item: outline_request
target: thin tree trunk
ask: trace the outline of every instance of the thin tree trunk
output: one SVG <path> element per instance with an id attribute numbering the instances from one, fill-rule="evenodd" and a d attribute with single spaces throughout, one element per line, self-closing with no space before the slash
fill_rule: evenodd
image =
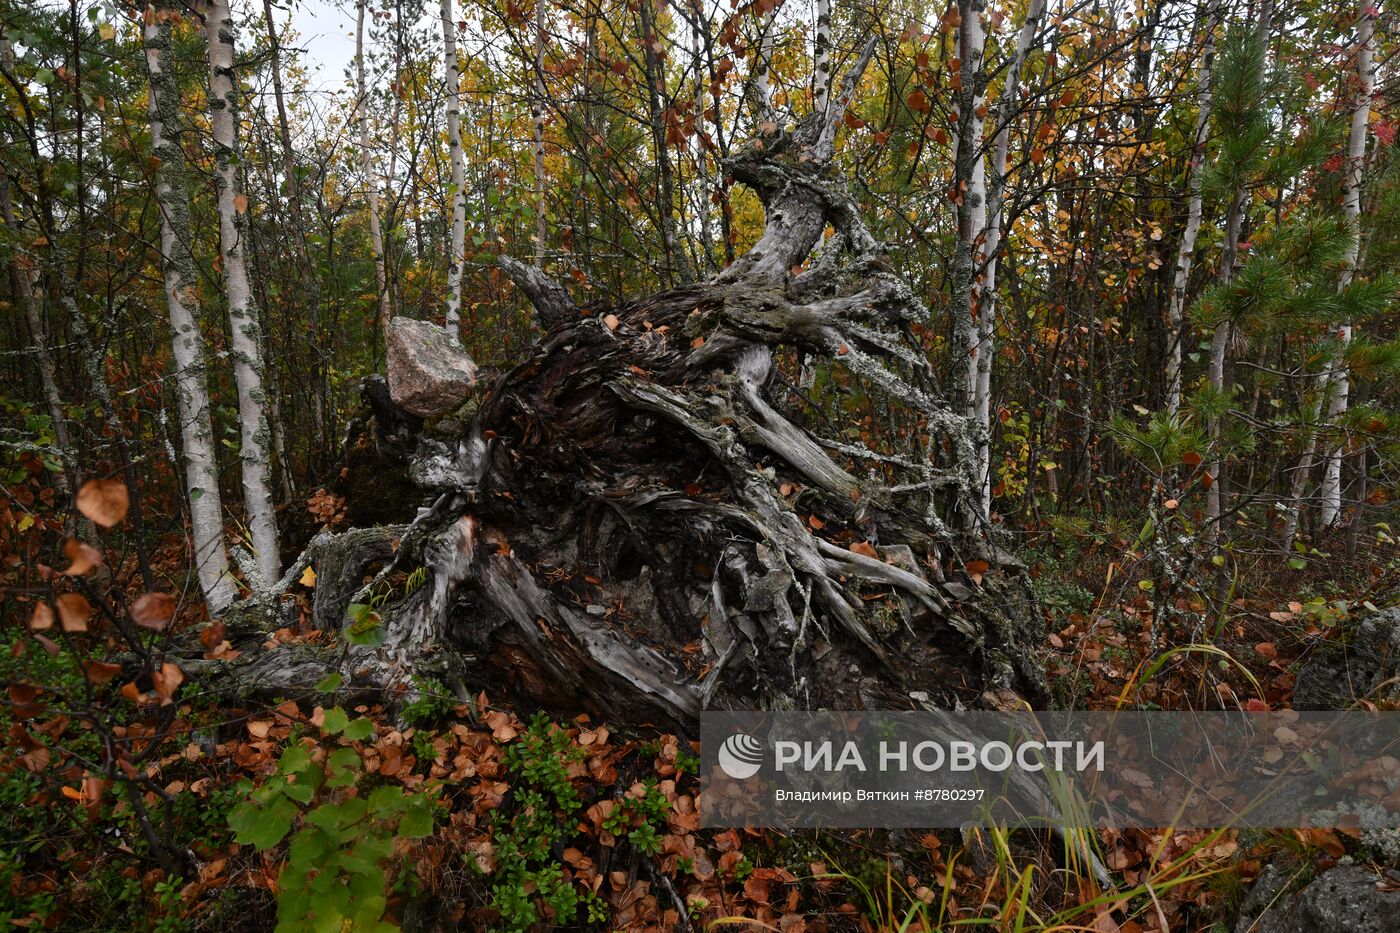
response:
<path id="1" fill-rule="evenodd" d="M 287 188 L 288 203 L 294 226 L 293 246 L 304 285 L 308 295 L 315 284 L 309 259 L 306 241 L 308 227 L 305 220 L 303 198 L 290 131 L 283 86 L 280 41 L 274 21 L 271 0 L 262 0 L 269 42 L 271 75 L 276 108 L 278 133 Z"/>
<path id="2" fill-rule="evenodd" d="M 445 326 L 450 337 L 455 341 L 460 340 L 460 323 L 463 269 L 465 256 L 466 196 L 461 123 L 462 97 L 452 0 L 441 0 L 441 14 L 444 48 L 445 78 L 447 86 L 447 125 L 452 193 L 451 243 L 448 264 L 448 292 L 446 305 Z"/>
<path id="3" fill-rule="evenodd" d="M 212 133 L 216 162 L 216 183 L 220 233 L 220 257 L 224 272 L 231 339 L 230 348 L 236 387 L 240 427 L 240 468 L 245 507 L 256 567 L 266 584 L 274 583 L 281 575 L 280 544 L 271 489 L 271 433 L 264 386 L 262 334 L 259 313 L 251 292 L 244 246 L 248 241 L 247 216 L 248 199 L 239 186 L 238 92 L 234 66 L 236 33 L 228 0 L 211 0 L 204 11 L 210 72 L 209 99 Z"/>
<path id="4" fill-rule="evenodd" d="M 62 467 L 56 479 L 56 486 L 66 499 L 77 487 L 73 481 L 76 459 L 69 435 L 56 375 L 56 367 L 48 345 L 47 328 L 33 289 L 39 267 L 32 257 L 16 248 L 12 252 L 10 266 L 16 295 L 30 332 L 35 362 L 39 371 L 44 401 L 50 417 Z M 16 236 L 19 228 L 11 197 L 8 176 L 0 170 L 0 215 L 7 230 Z"/>
<path id="5" fill-rule="evenodd" d="M 1356 30 L 1356 94 L 1351 115 L 1347 155 L 1347 169 L 1343 198 L 1343 212 L 1352 231 L 1345 258 L 1345 268 L 1340 277 L 1339 289 L 1346 289 L 1353 283 L 1360 265 L 1360 202 L 1366 155 L 1368 125 L 1375 80 L 1374 67 L 1375 7 L 1367 0 L 1361 1 Z M 1348 321 L 1337 330 L 1338 344 L 1325 375 L 1327 388 L 1324 392 L 1328 422 L 1335 426 L 1348 409 L 1349 377 L 1344 356 L 1352 336 L 1352 325 Z M 1319 521 L 1322 528 L 1331 528 L 1339 523 L 1341 515 L 1341 467 L 1344 454 L 1343 445 L 1339 444 L 1326 454 L 1320 491 Z"/>
<path id="6" fill-rule="evenodd" d="M 387 279 L 384 242 L 380 221 L 379 186 L 373 163 L 367 120 L 367 91 L 364 56 L 364 31 L 367 0 L 358 0 L 355 61 L 357 78 L 356 111 L 355 117 L 358 127 L 361 172 L 366 187 L 371 245 L 375 265 L 378 294 L 378 309 L 380 332 L 384 332 L 393 315 Z"/>
<path id="7" fill-rule="evenodd" d="M 777 9 L 776 0 L 768 0 L 775 4 L 762 14 L 759 47 L 759 57 L 756 65 L 752 84 L 756 100 L 756 109 L 761 123 L 772 119 L 771 67 L 774 49 L 774 26 Z"/>
<path id="8" fill-rule="evenodd" d="M 1220 415 L 1208 418 L 1207 427 L 1213 458 L 1207 469 L 1208 482 L 1205 539 L 1213 550 L 1220 538 L 1219 527 L 1224 498 L 1223 481 L 1224 457 L 1219 448 L 1222 436 Z M 1246 193 L 1238 187 L 1233 194 L 1228 213 L 1218 279 L 1224 284 L 1233 280 Z M 1231 331 L 1231 323 L 1227 320 L 1218 323 L 1214 329 L 1208 367 L 1208 384 L 1218 398 L 1225 392 L 1225 366 Z"/>
<path id="9" fill-rule="evenodd" d="M 149 591 L 155 586 L 147 549 L 141 490 L 128 443 L 125 426 L 114 403 L 103 366 L 102 353 L 94 342 L 76 298 L 78 281 L 83 273 L 86 244 L 86 207 L 82 136 L 85 110 L 80 96 L 76 110 L 75 156 L 78 228 L 75 261 L 71 263 L 57 253 L 58 233 L 53 211 L 56 198 L 51 197 L 47 172 L 37 176 L 38 219 L 50 251 L 50 273 L 57 282 L 58 301 L 72 329 L 91 392 L 98 402 L 105 428 L 116 444 L 124 479 L 130 494 L 130 519 L 143 586 Z M 43 164 L 32 115 L 26 106 L 29 151 L 35 165 Z M 6 36 L 0 35 L 0 64 L 13 75 L 14 61 L 13 47 Z M 75 521 L 75 530 L 84 539 L 93 541 L 96 531 L 85 517 Z M 44 291 L 32 289 L 41 279 L 31 279 L 31 295 L 36 309 L 43 307 Z M 70 5 L 70 26 L 77 35 L 77 11 Z M 81 64 L 74 57 L 75 81 L 81 81 Z M 77 49 L 81 41 L 75 37 L 73 47 Z"/>
<path id="10" fill-rule="evenodd" d="M 546 0 L 536 0 L 535 13 L 535 94 L 532 103 L 532 115 L 535 218 L 536 222 L 534 260 L 536 268 L 543 268 L 547 229 L 545 214 L 545 171 L 544 122 L 546 89 L 544 75 Z"/>
<path id="11" fill-rule="evenodd" d="M 1166 382 L 1166 410 L 1173 415 L 1180 410 L 1182 392 L 1182 347 L 1187 289 L 1202 215 L 1202 192 L 1204 159 L 1212 101 L 1212 80 L 1215 49 L 1214 36 L 1222 11 L 1221 0 L 1213 0 L 1206 17 L 1202 55 L 1198 76 L 1197 97 L 1198 111 L 1188 174 L 1189 197 L 1186 224 L 1182 234 L 1175 265 L 1168 309 L 1168 344 Z"/>
<path id="12" fill-rule="evenodd" d="M 162 0 L 145 8 L 144 27 L 152 148 L 157 161 L 154 173 L 161 218 L 161 254 L 175 368 L 175 381 L 191 520 L 194 564 L 210 614 L 218 615 L 235 599 L 236 591 L 229 573 L 222 523 L 222 510 L 206 376 L 203 339 L 198 326 L 197 281 L 190 245 L 189 203 L 185 187 L 186 162 L 180 141 L 181 117 L 178 82 L 172 67 L 171 21 L 179 18 L 179 7 L 171 0 Z"/>
<path id="13" fill-rule="evenodd" d="M 695 146 L 698 183 L 697 210 L 701 227 L 701 265 L 696 271 L 702 277 L 714 271 L 713 252 L 713 233 L 710 198 L 710 181 L 704 125 L 706 82 L 704 64 L 707 42 L 707 38 L 702 30 L 704 13 L 697 7 L 693 31 L 695 86 Z"/>
<path id="14" fill-rule="evenodd" d="M 827 115 L 831 86 L 831 65 L 830 61 L 831 43 L 831 0 L 817 0 L 816 9 L 816 22 L 814 52 L 814 111 L 823 116 Z"/>
<path id="15" fill-rule="evenodd" d="M 985 515 L 991 512 L 990 430 L 991 376 L 994 358 L 997 311 L 997 272 L 1007 179 L 1010 127 L 1016 112 L 1022 70 L 1044 12 L 1044 0 L 1031 0 L 1019 33 L 1014 54 L 997 107 L 996 118 L 997 128 L 993 149 L 990 185 L 987 194 L 987 221 L 983 249 L 986 259 L 982 288 L 983 299 L 978 319 L 978 347 L 974 357 L 975 373 L 971 373 L 974 414 L 982 431 L 977 444 L 982 509 Z"/>
<path id="16" fill-rule="evenodd" d="M 982 72 L 985 43 L 985 34 L 981 18 L 985 7 L 983 0 L 959 0 L 958 7 L 960 18 L 958 45 L 960 68 L 955 77 L 960 86 L 956 88 L 957 128 L 954 161 L 954 188 L 958 193 L 956 201 L 957 238 L 951 271 L 951 303 L 955 346 L 963 359 L 963 376 L 957 381 L 956 408 L 970 418 L 975 418 L 979 335 L 974 316 L 978 299 L 979 246 L 986 223 L 986 175 L 983 148 Z"/>
<path id="17" fill-rule="evenodd" d="M 665 80 L 664 73 L 657 59 L 655 44 L 659 39 L 656 30 L 653 0 L 641 0 L 639 8 L 643 37 L 643 60 L 647 85 L 647 106 L 658 178 L 656 186 L 656 205 L 657 221 L 662 240 L 665 278 L 668 285 L 673 284 L 680 264 L 675 259 L 676 248 L 674 218 L 674 183 L 661 97 L 661 87 Z M 690 278 L 681 271 L 682 278 Z"/>
<path id="18" fill-rule="evenodd" d="M 1207 427 L 1213 458 L 1207 469 L 1208 486 L 1205 538 L 1207 544 L 1213 551 L 1219 544 L 1227 490 L 1226 461 L 1220 447 L 1222 439 L 1222 421 L 1219 415 L 1208 419 Z M 1248 193 L 1241 181 L 1233 192 L 1228 209 L 1218 280 L 1224 284 L 1233 282 Z M 1225 394 L 1225 363 L 1232 332 L 1232 322 L 1225 320 L 1218 323 L 1213 334 L 1208 369 L 1208 383 L 1217 400 Z M 1270 0 L 1263 0 L 1258 9 L 1254 31 L 1265 56 L 1261 67 L 1267 68 L 1268 39 L 1272 26 L 1272 5 Z M 1216 592 L 1223 597 L 1226 581 L 1224 562 L 1217 563 Z"/>
<path id="19" fill-rule="evenodd" d="M 293 246 L 303 289 L 302 298 L 312 302 L 311 316 L 314 320 L 318 290 L 307 247 L 307 232 L 300 178 L 297 171 L 283 88 L 280 39 L 274 21 L 271 0 L 264 0 L 263 8 L 270 49 L 270 66 L 277 117 L 277 127 L 287 191 L 287 199 L 294 226 Z M 281 469 L 283 499 L 289 499 L 295 495 L 295 484 L 285 445 L 285 429 L 279 401 L 280 387 L 269 379 L 269 403 L 272 411 L 273 447 Z"/>

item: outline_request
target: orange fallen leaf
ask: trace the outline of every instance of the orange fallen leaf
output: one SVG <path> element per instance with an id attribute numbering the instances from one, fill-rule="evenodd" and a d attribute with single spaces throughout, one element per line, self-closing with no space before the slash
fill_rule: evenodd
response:
<path id="1" fill-rule="evenodd" d="M 94 612 L 93 607 L 83 595 L 76 593 L 67 593 L 61 595 L 55 600 L 62 629 L 66 632 L 73 633 L 88 631 L 88 622 Z"/>
<path id="2" fill-rule="evenodd" d="M 70 566 L 62 572 L 67 576 L 80 576 L 89 572 L 103 562 L 102 554 L 94 547 L 71 538 L 65 541 L 64 552 L 70 562 Z"/>
<path id="3" fill-rule="evenodd" d="M 165 662 L 158 671 L 152 672 L 152 682 L 156 693 L 160 698 L 162 706 L 172 705 L 174 692 L 184 680 L 183 671 L 175 664 L 171 662 Z"/>
<path id="4" fill-rule="evenodd" d="M 87 660 L 81 663 L 86 678 L 96 684 L 104 684 L 109 682 L 122 672 L 121 664 L 110 663 L 93 660 Z"/>
<path id="5" fill-rule="evenodd" d="M 56 618 L 52 609 L 47 603 L 40 602 L 35 607 L 30 620 L 30 629 L 36 631 L 49 630 L 53 625 Z"/>
<path id="6" fill-rule="evenodd" d="M 123 483 L 113 480 L 98 479 L 86 482 L 78 492 L 76 503 L 80 512 L 95 523 L 101 526 L 110 528 L 121 522 L 125 517 L 129 508 L 129 495 L 126 487 Z"/>

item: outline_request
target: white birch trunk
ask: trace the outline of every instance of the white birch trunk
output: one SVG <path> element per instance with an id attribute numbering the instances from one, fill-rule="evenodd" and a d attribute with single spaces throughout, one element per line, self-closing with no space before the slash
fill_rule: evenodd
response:
<path id="1" fill-rule="evenodd" d="M 1369 120 L 1375 81 L 1374 64 L 1375 9 L 1370 0 L 1361 0 L 1356 32 L 1356 74 L 1357 92 L 1351 114 L 1343 204 L 1343 212 L 1352 230 L 1339 286 L 1342 290 L 1354 282 L 1360 259 L 1360 204 L 1365 163 Z M 1339 344 L 1324 376 L 1327 387 L 1324 396 L 1328 421 L 1335 425 L 1347 410 L 1349 399 L 1349 378 L 1344 357 L 1352 336 L 1352 324 L 1348 321 L 1338 329 Z M 1339 445 L 1326 453 L 1320 490 L 1319 520 L 1322 527 L 1331 528 L 1338 524 L 1341 516 L 1341 467 L 1345 450 Z"/>
<path id="2" fill-rule="evenodd" d="M 961 396 L 963 413 L 979 425 L 986 425 L 990 416 L 989 396 L 979 398 L 977 390 L 983 328 L 980 307 L 982 294 L 980 271 L 986 255 L 983 248 L 988 217 L 987 178 L 983 146 L 984 127 L 982 74 L 986 37 L 982 20 L 983 0 L 960 0 L 958 51 L 962 85 L 957 98 L 958 115 L 953 176 L 963 199 L 958 208 L 957 241 L 952 270 L 955 341 L 965 357 Z M 978 483 L 986 488 L 989 471 L 989 449 L 987 438 L 979 435 L 976 443 Z M 979 503 L 987 503 L 989 487 L 979 497 Z"/>
<path id="3" fill-rule="evenodd" d="M 451 230 L 450 254 L 448 260 L 448 291 L 444 326 L 454 342 L 460 340 L 460 327 L 463 267 L 465 260 L 466 200 L 464 162 L 461 127 L 461 112 L 463 104 L 452 0 L 441 0 L 441 14 L 444 48 L 445 77 L 447 88 L 447 129 L 450 158 L 450 177 L 452 189 Z"/>
<path id="4" fill-rule="evenodd" d="M 1015 50 L 996 110 L 997 124 L 991 163 L 991 179 L 987 197 L 987 218 L 983 249 L 986 259 L 981 291 L 982 300 L 978 321 L 978 349 L 973 359 L 975 367 L 972 390 L 974 412 L 983 431 L 978 447 L 978 462 L 983 512 L 990 514 L 992 489 L 990 463 L 991 398 L 990 383 L 994 360 L 997 311 L 997 273 L 1005 197 L 1010 129 L 1016 110 L 1022 70 L 1044 13 L 1045 0 L 1031 0 L 1019 33 Z"/>
<path id="5" fill-rule="evenodd" d="M 762 15 L 759 45 L 759 57 L 755 67 L 753 84 L 760 121 L 769 121 L 772 117 L 771 66 L 774 48 L 774 29 L 777 7 L 775 6 Z"/>
<path id="6" fill-rule="evenodd" d="M 1180 408 L 1182 393 L 1183 336 L 1187 289 L 1202 217 L 1202 188 L 1205 150 L 1211 112 L 1215 33 L 1222 10 L 1221 0 L 1213 0 L 1206 17 L 1201 63 L 1198 72 L 1197 102 L 1198 110 L 1188 175 L 1189 198 L 1186 224 L 1183 231 L 1175 263 L 1168 310 L 1168 352 L 1166 366 L 1166 410 L 1174 415 Z"/>
<path id="7" fill-rule="evenodd" d="M 371 244 L 375 266 L 378 292 L 379 320 L 381 332 L 385 331 L 392 314 L 385 259 L 385 252 L 380 217 L 378 179 L 374 169 L 367 122 L 367 92 L 364 52 L 364 32 L 367 0 L 358 0 L 355 57 L 357 83 L 355 117 L 358 128 L 361 172 L 366 186 Z"/>
<path id="8" fill-rule="evenodd" d="M 190 248 L 189 206 L 183 174 L 187 167 L 179 138 L 181 114 L 177 78 L 170 69 L 172 56 L 171 22 L 180 16 L 169 0 L 162 0 L 144 10 L 144 38 L 149 86 L 149 112 L 153 154 L 156 158 L 155 186 L 161 219 L 160 239 L 165 291 L 175 366 L 175 389 L 180 420 L 186 487 L 189 500 L 194 565 L 211 616 L 220 614 L 237 595 L 228 571 L 214 441 L 206 382 L 203 339 L 197 321 L 196 273 Z"/>
<path id="9" fill-rule="evenodd" d="M 701 248 L 702 258 L 697 271 L 702 277 L 715 270 L 712 255 L 712 217 L 710 201 L 710 176 L 704 139 L 705 99 L 708 85 L 705 69 L 705 41 L 701 26 L 704 14 L 697 4 L 693 29 L 695 94 L 695 153 L 698 181 L 697 211 L 701 226 Z"/>
<path id="10" fill-rule="evenodd" d="M 204 11 L 210 72 L 209 103 L 214 150 L 220 235 L 220 256 L 225 278 L 230 334 L 230 349 L 235 379 L 240 425 L 240 465 L 243 494 L 256 568 L 268 586 L 281 576 L 280 546 L 271 486 L 271 435 L 264 383 L 260 318 L 250 287 L 244 245 L 247 240 L 247 199 L 239 187 L 238 91 L 234 67 L 236 33 L 228 0 L 210 0 Z"/>
<path id="11" fill-rule="evenodd" d="M 817 0 L 814 57 L 814 111 L 825 116 L 828 109 L 831 85 L 831 65 L 830 61 L 831 43 L 831 0 Z"/>

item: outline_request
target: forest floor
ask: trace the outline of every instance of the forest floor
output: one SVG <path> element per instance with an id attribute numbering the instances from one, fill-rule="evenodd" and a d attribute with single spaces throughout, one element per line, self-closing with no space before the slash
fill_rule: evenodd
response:
<path id="1" fill-rule="evenodd" d="M 0 923 L 31 929 L 265 930 L 308 906 L 327 877 L 357 906 L 409 929 L 584 929 L 943 930 L 964 926 L 1002 930 L 1182 931 L 1230 929 L 1234 909 L 1262 865 L 1282 860 L 1300 883 L 1344 857 L 1385 860 L 1352 832 L 1104 831 L 1092 841 L 1118 888 L 1101 889 L 1061 839 L 1033 833 L 701 831 L 696 806 L 697 747 L 685 737 L 579 715 L 559 722 L 532 710 L 502 708 L 486 692 L 460 703 L 442 684 L 421 681 L 422 697 L 391 718 L 377 706 L 319 706 L 336 685 L 320 683 L 272 708 L 228 708 L 187 681 L 181 690 L 158 682 L 123 689 L 127 712 L 96 731 L 56 709 L 37 719 L 45 698 L 13 695 L 0 717 L 10 751 L 0 769 Z M 1081 709 L 1273 709 L 1289 707 L 1297 665 L 1371 606 L 1393 602 L 1400 577 L 1400 555 L 1381 533 L 1350 562 L 1320 549 L 1290 567 L 1263 557 L 1232 580 L 1227 603 L 1213 611 L 1184 597 L 1176 608 L 1203 621 L 1202 631 L 1173 633 L 1174 651 L 1149 653 L 1153 598 L 1121 566 L 1127 541 L 1096 523 L 1056 518 L 1022 545 L 1050 631 L 1046 663 L 1058 707 Z M 0 675 L 83 688 L 64 639 L 20 637 L 0 662 Z M 100 741 L 123 742 L 142 773 L 117 795 L 83 772 Z M 315 642 L 328 636 L 304 626 L 276 631 L 275 640 Z M 316 792 L 294 797 L 286 777 L 314 770 Z M 216 624 L 201 635 L 210 658 L 230 651 Z M 307 620 L 315 574 L 306 574 L 294 594 Z M 370 807 L 353 811 L 332 788 L 352 786 Z M 133 567 L 116 574 L 139 594 Z"/>

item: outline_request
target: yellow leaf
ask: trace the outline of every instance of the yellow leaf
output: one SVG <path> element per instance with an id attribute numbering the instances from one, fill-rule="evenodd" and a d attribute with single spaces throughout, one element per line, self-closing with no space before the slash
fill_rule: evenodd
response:
<path id="1" fill-rule="evenodd" d="M 236 211 L 241 214 L 246 212 L 249 204 L 248 199 L 244 194 L 237 194 L 234 199 L 234 206 Z"/>
<path id="2" fill-rule="evenodd" d="M 299 579 L 300 584 L 309 588 L 315 588 L 317 578 L 314 569 L 309 565 L 301 575 Z"/>
<path id="3" fill-rule="evenodd" d="M 99 26 L 99 34 L 104 41 L 110 41 L 116 37 L 116 29 L 111 23 L 104 23 Z"/>

